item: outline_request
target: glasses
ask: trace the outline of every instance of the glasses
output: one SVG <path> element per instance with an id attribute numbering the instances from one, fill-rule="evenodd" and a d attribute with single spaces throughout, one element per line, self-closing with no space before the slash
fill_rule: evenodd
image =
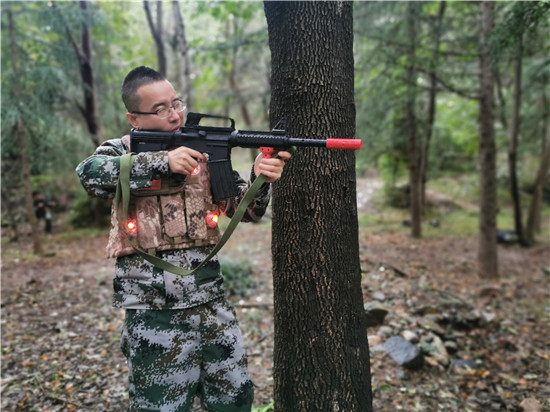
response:
<path id="1" fill-rule="evenodd" d="M 178 99 L 174 105 L 162 108 L 156 111 L 152 112 L 144 112 L 134 111 L 130 112 L 133 114 L 152 115 L 156 115 L 160 118 L 163 119 L 168 117 L 172 114 L 172 110 L 175 112 L 183 112 L 186 108 L 182 100 Z"/>

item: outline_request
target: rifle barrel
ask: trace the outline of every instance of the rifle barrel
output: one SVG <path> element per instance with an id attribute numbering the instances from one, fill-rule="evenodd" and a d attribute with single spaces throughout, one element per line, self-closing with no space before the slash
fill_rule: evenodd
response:
<path id="1" fill-rule="evenodd" d="M 230 145 L 235 146 L 252 148 L 263 147 L 272 147 L 282 149 L 287 149 L 293 146 L 302 147 L 325 147 L 329 149 L 336 149 L 357 150 L 361 149 L 361 139 L 312 139 L 290 138 L 284 135 L 273 134 L 269 132 L 264 133 L 256 132 L 244 132 L 240 131 L 233 133 L 230 139 Z"/>

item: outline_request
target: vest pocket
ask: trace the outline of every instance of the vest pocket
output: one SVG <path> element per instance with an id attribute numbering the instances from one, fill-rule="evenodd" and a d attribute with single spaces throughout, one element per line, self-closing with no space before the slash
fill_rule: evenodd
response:
<path id="1" fill-rule="evenodd" d="M 138 245 L 145 250 L 158 247 L 162 240 L 162 235 L 160 217 L 158 201 L 155 195 L 151 197 L 137 197 L 136 200 L 137 228 L 137 235 Z"/>
<path id="2" fill-rule="evenodd" d="M 190 239 L 205 239 L 207 236 L 207 226 L 205 218 L 204 203 L 205 201 L 203 196 L 199 196 L 191 191 L 185 191 L 186 216 L 188 229 L 188 235 Z"/>
<path id="3" fill-rule="evenodd" d="M 187 232 L 187 226 L 185 216 L 183 200 L 181 194 L 172 194 L 174 195 L 160 196 L 161 209 L 163 221 L 164 234 L 172 239 L 185 236 Z"/>

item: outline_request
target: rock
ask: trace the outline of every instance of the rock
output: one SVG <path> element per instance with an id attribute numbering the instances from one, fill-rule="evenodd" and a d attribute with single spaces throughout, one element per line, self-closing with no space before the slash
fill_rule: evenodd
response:
<path id="1" fill-rule="evenodd" d="M 433 366 L 437 366 L 431 361 L 436 361 L 437 364 L 447 367 L 449 363 L 449 357 L 444 347 L 443 343 L 439 337 L 435 337 L 430 345 L 427 340 L 421 341 L 420 345 L 424 354 L 431 359 L 427 362 Z"/>
<path id="2" fill-rule="evenodd" d="M 393 336 L 384 343 L 383 348 L 389 355 L 399 366 L 403 366 L 410 369 L 419 369 L 423 364 L 423 356 L 420 350 L 412 344 L 400 336 Z"/>
<path id="3" fill-rule="evenodd" d="M 446 333 L 446 329 L 441 326 L 437 323 L 429 319 L 425 318 L 424 318 L 419 321 L 419 324 L 422 328 L 426 330 L 431 331 L 443 337 Z"/>
<path id="4" fill-rule="evenodd" d="M 438 336 L 434 336 L 432 343 L 436 350 L 436 353 L 433 354 L 434 356 L 440 364 L 444 366 L 448 366 L 450 361 L 449 360 L 449 356 L 445 346 L 443 342 Z"/>
<path id="5" fill-rule="evenodd" d="M 397 370 L 396 371 L 396 375 L 399 379 L 404 380 L 409 380 L 410 378 L 410 376 L 408 372 L 404 370 L 400 369 L 399 369 Z"/>
<path id="6" fill-rule="evenodd" d="M 382 346 L 382 339 L 380 336 L 376 335 L 370 335 L 369 334 L 368 339 L 369 348 L 373 348 Z"/>
<path id="7" fill-rule="evenodd" d="M 449 341 L 447 341 L 444 342 L 445 347 L 447 351 L 447 353 L 449 353 L 453 354 L 458 352 L 458 345 L 456 342 L 447 340 Z"/>
<path id="8" fill-rule="evenodd" d="M 378 331 L 377 334 L 379 336 L 383 339 L 385 339 L 389 337 L 393 333 L 393 329 L 391 327 L 387 326 L 381 326 Z"/>
<path id="9" fill-rule="evenodd" d="M 377 300 L 378 301 L 383 301 L 387 298 L 385 298 L 385 294 L 382 292 L 377 291 L 379 292 L 373 292 L 373 299 Z"/>
<path id="10" fill-rule="evenodd" d="M 481 319 L 481 314 L 479 310 L 474 309 L 474 310 L 469 311 L 464 315 L 463 320 L 466 326 L 473 328 L 478 327 Z"/>
<path id="11" fill-rule="evenodd" d="M 456 359 L 452 361 L 451 365 L 451 369 L 455 370 L 460 373 L 460 372 L 469 371 L 475 369 L 477 369 L 477 365 L 474 359 Z"/>
<path id="12" fill-rule="evenodd" d="M 497 235 L 496 233 L 497 241 L 498 243 L 505 244 L 514 244 L 518 242 L 518 235 L 514 231 L 500 230 L 497 229 Z"/>
<path id="13" fill-rule="evenodd" d="M 424 356 L 424 361 L 430 365 L 435 367 L 439 365 L 438 361 L 436 359 L 429 356 Z"/>
<path id="14" fill-rule="evenodd" d="M 419 338 L 417 334 L 409 330 L 404 330 L 402 333 L 403 338 L 412 343 L 417 343 L 419 340 Z"/>
<path id="15" fill-rule="evenodd" d="M 496 314 L 492 312 L 488 312 L 484 311 L 481 315 L 482 315 L 482 319 L 484 323 L 488 324 L 492 322 L 496 318 Z"/>
<path id="16" fill-rule="evenodd" d="M 435 227 L 439 227 L 440 225 L 440 223 L 438 219 L 432 219 L 429 221 L 429 225 Z"/>
<path id="17" fill-rule="evenodd" d="M 499 338 L 498 338 L 496 342 L 497 347 L 501 348 L 505 350 L 513 351 L 517 351 L 518 349 L 515 342 L 517 339 L 511 336 L 503 336 Z"/>
<path id="18" fill-rule="evenodd" d="M 534 398 L 526 398 L 521 402 L 519 406 L 521 407 L 523 412 L 541 412 L 541 406 L 539 402 Z"/>
<path id="19" fill-rule="evenodd" d="M 378 326 L 383 324 L 385 316 L 387 315 L 389 311 L 386 306 L 381 303 L 377 301 L 372 301 L 374 302 L 369 302 L 364 305 L 364 307 L 366 314 L 367 323 L 366 327 Z"/>
<path id="20" fill-rule="evenodd" d="M 504 295 L 505 291 L 502 284 L 496 283 L 492 283 L 484 286 L 479 290 L 478 295 L 481 297 L 487 297 L 496 299 Z"/>

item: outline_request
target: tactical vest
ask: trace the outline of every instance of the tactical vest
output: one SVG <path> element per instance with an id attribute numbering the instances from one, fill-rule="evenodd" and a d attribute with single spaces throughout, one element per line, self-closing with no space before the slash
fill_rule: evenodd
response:
<path id="1" fill-rule="evenodd" d="M 216 244 L 220 238 L 220 232 L 218 227 L 209 227 L 210 220 L 218 211 L 218 207 L 213 203 L 210 187 L 210 177 L 207 163 L 200 163 L 200 171 L 194 176 L 187 176 L 184 182 L 177 181 L 174 177 L 167 177 L 160 180 L 153 180 L 152 188 L 133 190 L 128 209 L 128 221 L 122 223 L 126 225 L 126 230 L 133 234 L 139 248 L 144 251 L 153 254 L 157 251 L 192 248 Z M 117 220 L 122 215 L 121 206 L 117 217 L 114 202 L 111 211 L 111 228 L 106 253 L 106 257 L 119 257 L 135 253 L 134 249 L 127 241 L 128 236 Z"/>

